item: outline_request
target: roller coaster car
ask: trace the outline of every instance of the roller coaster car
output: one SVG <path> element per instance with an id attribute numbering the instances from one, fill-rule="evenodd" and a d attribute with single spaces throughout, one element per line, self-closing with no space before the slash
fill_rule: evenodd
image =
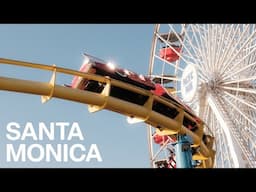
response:
<path id="1" fill-rule="evenodd" d="M 106 63 L 106 62 L 92 56 L 85 54 L 85 60 L 79 71 L 87 73 L 90 73 L 102 76 L 108 76 L 114 79 L 122 81 L 142 88 L 147 90 L 151 90 L 154 89 L 155 85 L 154 84 L 149 77 L 146 77 L 142 75 L 139 75 L 133 72 L 126 69 L 123 69 L 115 67 L 112 63 Z M 92 80 L 87 80 L 81 77 L 75 76 L 72 82 L 71 88 L 75 88 L 82 89 L 91 90 L 97 87 L 97 82 Z M 99 88 L 98 92 L 102 91 Z"/>
<path id="2" fill-rule="evenodd" d="M 194 115 L 191 109 L 177 98 L 170 94 L 168 92 L 161 84 L 153 82 L 150 78 L 142 75 L 139 75 L 131 71 L 125 69 L 117 68 L 112 64 L 106 62 L 102 60 L 89 55 L 85 53 L 85 58 L 84 62 L 80 68 L 80 72 L 95 74 L 101 76 L 108 76 L 111 78 L 145 89 L 151 91 L 154 95 L 163 97 L 167 99 L 167 101 L 171 102 L 177 106 L 176 108 L 168 106 L 160 102 L 154 101 L 152 109 L 153 110 L 161 114 L 170 118 L 175 118 L 179 113 L 177 108 L 182 108 L 188 113 L 196 120 L 192 121 L 185 117 L 184 116 L 183 125 L 192 131 L 197 130 L 197 123 L 199 119 Z M 148 100 L 148 96 L 143 95 L 127 90 L 123 88 L 111 85 L 110 96 L 118 98 L 135 104 L 142 105 Z M 105 84 L 101 83 L 97 81 L 84 78 L 79 76 L 75 76 L 72 81 L 71 88 L 73 88 L 90 91 L 98 93 L 101 93 L 104 88 Z"/>

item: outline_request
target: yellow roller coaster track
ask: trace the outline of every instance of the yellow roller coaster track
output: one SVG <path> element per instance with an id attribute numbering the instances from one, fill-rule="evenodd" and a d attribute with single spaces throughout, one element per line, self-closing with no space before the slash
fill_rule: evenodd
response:
<path id="1" fill-rule="evenodd" d="M 168 135 L 180 133 L 190 135 L 193 141 L 193 147 L 197 147 L 198 149 L 197 153 L 193 155 L 193 160 L 203 160 L 203 168 L 208 168 L 213 167 L 214 159 L 214 152 L 202 142 L 203 128 L 203 122 L 199 127 L 199 132 L 195 133 L 184 127 L 182 124 L 184 116 L 190 119 L 194 119 L 189 114 L 185 112 L 184 108 L 174 103 L 168 102 L 164 99 L 154 95 L 151 92 L 117 80 L 96 75 L 88 74 L 65 68 L 58 67 L 54 65 L 52 66 L 22 61 L 0 58 L 0 63 L 5 64 L 34 68 L 42 70 L 52 71 L 52 77 L 49 83 L 19 79 L 4 77 L 0 77 L 0 90 L 4 90 L 38 95 L 42 95 L 42 103 L 44 103 L 53 97 L 88 104 L 88 108 L 90 112 L 95 112 L 104 109 L 116 112 L 128 116 L 136 117 L 144 120 L 146 123 L 151 125 L 156 128 L 159 133 Z M 83 77 L 87 79 L 98 81 L 106 84 L 104 90 L 100 93 L 75 89 L 55 84 L 55 81 L 57 73 L 61 73 Z M 143 106 L 135 104 L 110 96 L 110 91 L 111 85 L 143 95 L 148 96 L 148 100 Z M 152 110 L 152 106 L 154 100 L 164 104 L 165 105 L 177 109 L 180 113 L 176 118 L 172 119 Z"/>

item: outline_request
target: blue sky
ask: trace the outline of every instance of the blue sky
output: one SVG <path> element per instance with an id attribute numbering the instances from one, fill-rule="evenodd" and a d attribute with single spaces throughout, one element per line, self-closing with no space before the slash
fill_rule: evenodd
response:
<path id="1" fill-rule="evenodd" d="M 17 93 L 4 91 L 0 91 L 0 100 L 1 104 L 0 113 L 0 167 L 74 167 L 107 168 L 146 168 L 150 167 L 147 137 L 146 125 L 143 123 L 132 125 L 128 124 L 125 117 L 119 114 L 105 110 L 92 114 L 88 112 L 87 105 L 54 98 L 46 103 L 42 105 L 40 96 Z M 114 61 L 120 67 L 129 69 L 138 73 L 147 74 L 154 26 L 153 24 L 0 24 L 0 57 L 39 63 L 50 65 L 54 64 L 58 66 L 78 70 L 83 60 L 82 53 L 86 52 L 102 59 Z M 77 142 L 83 144 L 87 150 L 93 144 L 97 144 L 99 150 L 103 161 L 99 162 L 93 160 L 89 162 L 57 162 L 53 161 L 49 162 L 32 162 L 28 160 L 25 162 L 6 162 L 6 144 L 11 143 L 14 145 L 26 144 L 28 146 L 34 143 L 42 145 L 48 144 L 67 143 L 70 147 Z M 21 126 L 20 130 L 24 130 L 27 122 L 31 122 L 36 131 L 40 121 L 50 126 L 50 122 L 78 122 L 84 136 L 84 141 L 79 141 L 76 139 L 69 141 L 61 141 L 57 138 L 53 141 L 46 140 L 40 141 L 34 141 L 30 138 L 23 141 L 11 141 L 6 138 L 7 131 L 6 128 L 9 122 L 16 122 Z M 0 76 L 4 76 L 46 82 L 50 80 L 51 73 L 43 71 L 4 65 L 0 64 Z M 57 84 L 71 83 L 72 76 L 58 74 L 56 80 Z"/>

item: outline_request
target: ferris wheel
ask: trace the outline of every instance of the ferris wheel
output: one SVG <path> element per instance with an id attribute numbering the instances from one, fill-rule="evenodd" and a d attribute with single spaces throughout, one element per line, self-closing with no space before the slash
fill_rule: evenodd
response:
<path id="1" fill-rule="evenodd" d="M 256 167 L 256 25 L 252 24 L 159 24 L 155 26 L 153 38 L 149 68 L 149 74 L 154 81 L 162 84 L 172 94 L 180 99 L 194 110 L 194 111 L 205 123 L 204 131 L 213 135 L 215 139 L 214 148 L 216 150 L 215 167 L 221 168 L 244 167 Z M 173 137 L 169 135 L 160 136 L 155 132 L 155 128 L 149 126 L 148 131 L 149 148 L 151 165 L 153 167 L 159 167 L 164 166 L 163 162 L 169 162 L 171 155 L 175 154 L 174 142 Z M 175 158 L 173 163 L 170 167 L 175 167 Z"/>

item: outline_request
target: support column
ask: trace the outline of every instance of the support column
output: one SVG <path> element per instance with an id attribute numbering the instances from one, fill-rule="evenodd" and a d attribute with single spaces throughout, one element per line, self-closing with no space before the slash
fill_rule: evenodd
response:
<path id="1" fill-rule="evenodd" d="M 192 157 L 191 144 L 189 140 L 188 136 L 184 135 L 178 135 L 178 138 L 177 143 L 175 147 L 176 155 L 176 167 L 179 168 L 193 168 L 192 163 Z"/>

